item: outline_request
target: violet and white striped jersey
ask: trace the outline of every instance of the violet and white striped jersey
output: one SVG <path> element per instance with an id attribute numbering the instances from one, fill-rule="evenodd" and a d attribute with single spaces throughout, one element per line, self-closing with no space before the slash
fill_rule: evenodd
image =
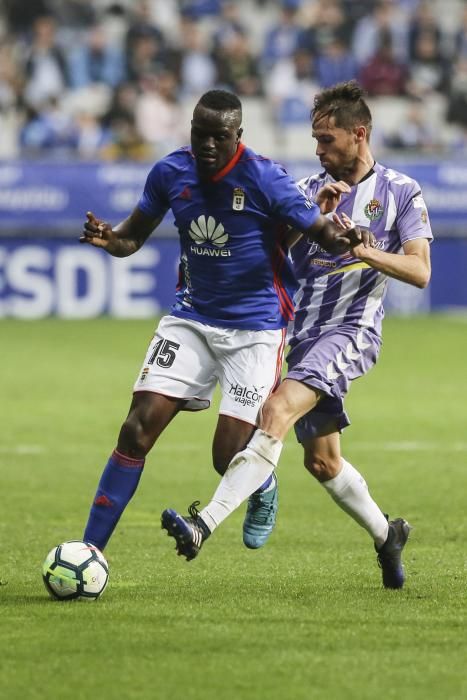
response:
<path id="1" fill-rule="evenodd" d="M 289 327 L 289 342 L 292 348 L 304 338 L 316 337 L 322 331 L 345 324 L 367 328 L 380 336 L 382 319 L 384 314 L 383 302 L 388 280 L 387 276 L 348 254 L 341 256 L 333 256 L 303 236 L 291 248 L 289 252 L 299 284 L 295 299 L 296 313 L 294 322 Z M 397 253 L 405 242 L 418 238 L 433 239 L 430 223 L 420 187 L 416 181 L 401 173 L 375 163 L 371 171 L 347 194 L 343 194 L 336 210 L 338 214 L 345 212 L 355 224 L 371 230 L 376 239 L 378 248 L 391 253 Z M 310 199 L 314 199 L 318 190 L 334 178 L 324 172 L 303 179 L 298 184 Z"/>

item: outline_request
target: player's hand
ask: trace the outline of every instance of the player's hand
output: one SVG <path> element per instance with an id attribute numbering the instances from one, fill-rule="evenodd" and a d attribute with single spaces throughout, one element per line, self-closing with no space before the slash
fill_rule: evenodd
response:
<path id="1" fill-rule="evenodd" d="M 360 257 L 364 250 L 371 247 L 375 247 L 376 239 L 373 233 L 368 229 L 356 227 L 353 221 L 343 212 L 340 216 L 335 213 L 332 218 L 335 224 L 345 232 L 348 239 L 348 244 L 350 248 L 350 253 L 355 257 Z M 341 243 L 344 244 L 344 238 Z"/>
<path id="2" fill-rule="evenodd" d="M 338 181 L 336 182 L 328 183 L 318 190 L 315 200 L 316 203 L 319 207 L 322 214 L 326 214 L 334 211 L 340 202 L 342 194 L 351 192 L 351 187 L 343 181 Z"/>
<path id="3" fill-rule="evenodd" d="M 103 221 L 96 218 L 92 212 L 86 212 L 87 220 L 84 225 L 82 234 L 79 240 L 82 243 L 87 243 L 100 248 L 108 248 L 109 244 L 116 238 L 111 225 Z"/>

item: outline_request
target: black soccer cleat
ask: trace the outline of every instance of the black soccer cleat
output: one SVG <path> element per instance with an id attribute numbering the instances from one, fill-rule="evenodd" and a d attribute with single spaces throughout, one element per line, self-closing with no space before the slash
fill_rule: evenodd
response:
<path id="1" fill-rule="evenodd" d="M 379 550 L 377 548 L 377 562 L 382 571 L 383 587 L 390 589 L 400 589 L 403 587 L 405 580 L 404 568 L 401 559 L 402 551 L 408 539 L 411 527 L 407 521 L 401 518 L 399 518 L 388 522 L 389 527 L 388 534 L 386 541 Z"/>
<path id="2" fill-rule="evenodd" d="M 198 554 L 204 541 L 208 538 L 211 533 L 209 529 L 200 516 L 197 507 L 201 502 L 196 501 L 188 507 L 189 516 L 182 516 L 174 510 L 170 509 L 164 510 L 161 516 L 161 527 L 167 531 L 168 536 L 174 537 L 176 544 L 176 548 L 178 555 L 185 556 L 187 561 L 194 559 Z"/>

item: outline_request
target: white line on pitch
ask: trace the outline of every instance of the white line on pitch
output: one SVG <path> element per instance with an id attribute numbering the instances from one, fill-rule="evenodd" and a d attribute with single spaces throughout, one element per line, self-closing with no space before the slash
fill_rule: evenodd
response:
<path id="1" fill-rule="evenodd" d="M 346 442 L 346 448 L 367 451 L 408 452 L 423 452 L 441 450 L 448 452 L 467 452 L 467 442 L 444 443 L 407 441 L 395 442 Z M 37 444 L 22 444 L 14 446 L 0 446 L 0 455 L 40 455 L 48 451 L 45 446 Z M 153 452 L 180 452 L 197 451 L 203 447 L 203 443 L 186 442 L 181 444 L 161 444 L 154 447 Z M 81 445 L 68 444 L 54 449 L 54 453 L 72 453 L 78 450 L 95 450 L 98 445 Z M 293 442 L 285 445 L 285 449 L 300 449 L 300 445 Z"/>
<path id="2" fill-rule="evenodd" d="M 460 452 L 467 451 L 467 442 L 455 442 L 451 443 L 439 442 L 440 443 L 432 442 L 402 441 L 400 442 L 363 442 L 347 443 L 352 449 L 369 450 L 398 451 L 433 451 L 440 450 L 452 452 Z"/>
<path id="3" fill-rule="evenodd" d="M 9 447 L 7 446 L 0 446 L 0 454 L 32 455 L 41 454 L 45 452 L 44 446 L 40 445 L 34 445 L 20 444 L 18 445 Z"/>

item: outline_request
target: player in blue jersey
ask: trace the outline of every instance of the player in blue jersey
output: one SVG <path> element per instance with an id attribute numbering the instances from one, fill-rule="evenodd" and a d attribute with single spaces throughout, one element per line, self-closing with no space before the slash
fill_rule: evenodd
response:
<path id="1" fill-rule="evenodd" d="M 400 555 L 408 537 L 410 525 L 402 518 L 389 521 L 372 498 L 362 475 L 340 455 L 340 431 L 350 424 L 342 402 L 351 382 L 366 373 L 375 364 L 380 348 L 384 296 L 389 276 L 421 288 L 428 284 L 430 273 L 429 243 L 432 238 L 426 207 L 418 184 L 409 177 L 376 163 L 370 150 L 371 114 L 360 88 L 354 81 L 329 88 L 316 96 L 312 118 L 313 134 L 317 142 L 316 152 L 324 171 L 299 183 L 305 194 L 319 204 L 322 212 L 337 215 L 344 226 L 356 224 L 372 232 L 377 240 L 374 248 L 358 245 L 345 255 L 334 255 L 299 234 L 291 245 L 290 254 L 300 286 L 296 298 L 296 317 L 289 334 L 288 376 L 263 405 L 260 426 L 247 447 L 230 464 L 211 502 L 200 512 L 192 508 L 189 519 L 171 511 L 179 550 L 190 558 L 197 555 L 203 540 L 199 533 L 206 527 L 211 531 L 240 503 L 237 486 L 247 471 L 253 488 L 269 476 L 277 463 L 285 435 L 293 425 L 304 450 L 306 468 L 324 487 L 337 504 L 368 532 L 374 542 L 385 588 L 402 588 L 405 576 Z M 257 522 L 256 534 L 257 547 L 265 543 L 274 525 L 274 514 L 271 510 L 270 517 Z"/>
<path id="2" fill-rule="evenodd" d="M 368 237 L 356 228 L 346 232 L 325 218 L 281 166 L 253 152 L 241 142 L 241 103 L 235 95 L 218 89 L 204 94 L 194 109 L 191 132 L 191 148 L 183 147 L 157 162 L 149 173 L 141 200 L 128 217 L 114 228 L 89 212 L 80 241 L 101 248 L 113 256 L 126 257 L 140 248 L 170 208 L 180 237 L 180 272 L 175 301 L 170 314 L 161 320 L 136 381 L 128 415 L 121 428 L 117 444 L 103 472 L 83 537 L 103 550 L 139 482 L 146 456 L 161 433 L 180 410 L 200 410 L 209 406 L 216 383 L 220 385 L 222 397 L 213 444 L 213 459 L 216 470 L 222 474 L 235 454 L 244 448 L 256 427 L 258 409 L 279 382 L 286 327 L 293 314 L 294 275 L 286 253 L 285 238 L 288 226 L 303 230 L 309 238 L 331 251 L 342 251 Z M 276 490 L 275 476 L 268 474 L 255 497 L 260 508 L 263 497 L 269 503 Z M 250 482 L 245 478 L 244 497 L 251 493 Z"/>

